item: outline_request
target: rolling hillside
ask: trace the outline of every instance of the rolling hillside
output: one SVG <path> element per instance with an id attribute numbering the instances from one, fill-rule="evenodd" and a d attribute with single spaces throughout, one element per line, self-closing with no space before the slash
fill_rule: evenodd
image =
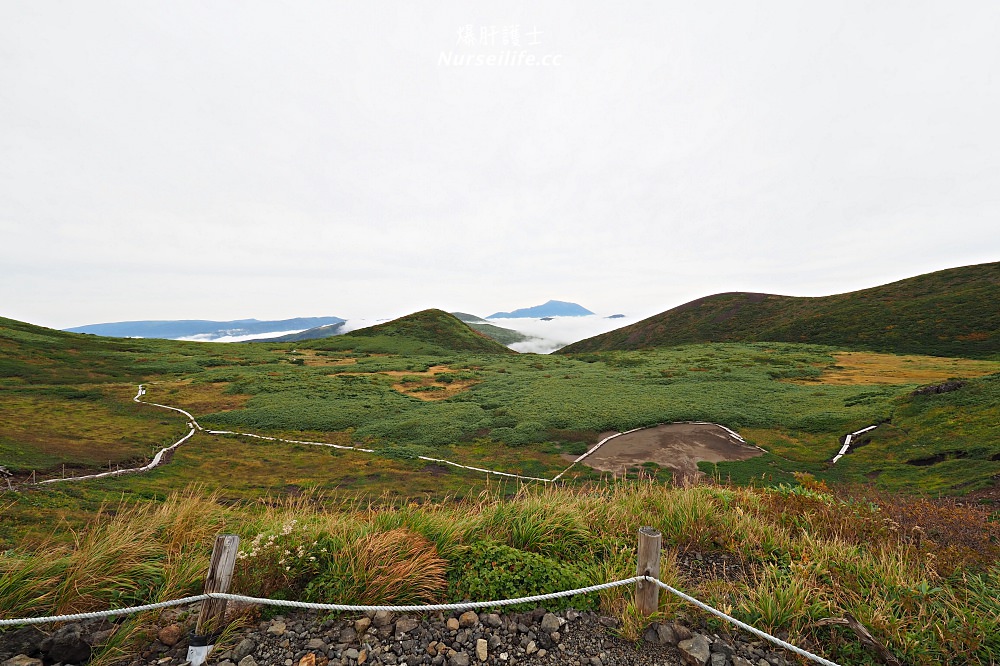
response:
<path id="1" fill-rule="evenodd" d="M 1000 261 L 939 271 L 868 289 L 830 296 L 806 298 L 743 292 L 724 293 L 698 299 L 629 326 L 563 347 L 558 353 L 571 353 L 642 349 L 702 342 L 746 342 L 767 341 L 813 343 L 889 352 L 987 358 L 1000 353 Z"/>
<path id="2" fill-rule="evenodd" d="M 451 351 L 464 351 L 480 353 L 503 354 L 510 354 L 514 352 L 487 336 L 471 328 L 452 315 L 437 309 L 428 309 L 385 323 L 353 331 L 337 338 L 346 341 L 362 338 L 397 340 L 401 338 Z"/>

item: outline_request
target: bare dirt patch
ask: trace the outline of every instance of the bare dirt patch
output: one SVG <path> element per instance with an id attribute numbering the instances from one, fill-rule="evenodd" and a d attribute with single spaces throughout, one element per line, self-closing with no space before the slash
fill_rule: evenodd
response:
<path id="1" fill-rule="evenodd" d="M 881 384 L 920 384 L 938 382 L 957 377 L 978 377 L 1000 371 L 1000 362 L 914 355 L 898 355 L 869 352 L 838 352 L 833 354 L 837 364 L 825 369 L 820 377 L 806 381 L 792 379 L 793 383 L 808 384 L 818 383 L 838 385 Z"/>
<path id="2" fill-rule="evenodd" d="M 443 381 L 437 375 L 448 374 L 454 374 L 458 372 L 444 365 L 430 366 L 426 371 L 381 371 L 373 373 L 337 373 L 345 375 L 378 374 L 400 379 L 391 388 L 405 395 L 427 401 L 443 400 L 459 393 L 478 383 L 478 380 L 470 379 Z"/>
<path id="3" fill-rule="evenodd" d="M 357 363 L 357 359 L 353 357 L 345 357 L 337 355 L 331 355 L 327 352 L 318 353 L 316 350 L 297 350 L 292 354 L 292 358 L 300 358 L 304 361 L 304 365 L 312 367 L 339 366 L 353 365 Z"/>
<path id="4" fill-rule="evenodd" d="M 582 462 L 593 468 L 619 476 L 624 475 L 628 469 L 650 462 L 671 470 L 675 480 L 694 480 L 704 475 L 696 466 L 699 461 L 718 462 L 744 460 L 760 455 L 763 451 L 739 441 L 724 429 L 716 425 L 679 423 L 663 425 L 626 434 L 609 441 Z"/>

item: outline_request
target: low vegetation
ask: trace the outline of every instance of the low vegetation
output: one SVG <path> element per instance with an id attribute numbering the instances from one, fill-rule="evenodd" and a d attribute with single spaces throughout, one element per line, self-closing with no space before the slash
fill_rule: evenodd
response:
<path id="1" fill-rule="evenodd" d="M 989 358 L 1000 354 L 1000 310 L 984 304 L 1000 302 L 1000 261 L 939 271 L 860 291 L 823 297 L 805 298 L 742 292 L 719 294 L 701 298 L 623 328 L 569 345 L 558 353 L 633 350 L 692 343 L 766 341 L 800 342 L 896 353 Z"/>
<path id="2" fill-rule="evenodd" d="M 673 489 L 651 481 L 627 481 L 606 485 L 540 489 L 521 486 L 512 497 L 497 488 L 457 501 L 414 504 L 331 502 L 310 493 L 294 499 L 221 505 L 218 496 L 194 487 L 156 504 L 130 502 L 106 507 L 70 543 L 48 540 L 23 544 L 0 555 L 0 615 L 11 616 L 90 610 L 198 593 L 214 532 L 224 529 L 242 536 L 233 590 L 252 595 L 348 603 L 410 603 L 515 597 L 621 579 L 634 575 L 636 529 L 645 524 L 662 531 L 665 549 L 662 579 L 742 619 L 848 664 L 874 663 L 852 634 L 816 623 L 823 618 L 853 614 L 908 664 L 988 664 L 1000 659 L 1000 528 L 980 509 L 884 495 L 836 495 L 805 475 L 799 485 L 765 489 L 700 486 Z M 622 634 L 635 639 L 646 622 L 634 614 L 629 587 L 564 601 L 577 608 L 596 608 L 623 618 Z M 716 620 L 664 593 L 660 612 L 719 630 Z M 720 557 L 732 565 L 726 576 L 699 573 L 700 556 Z"/>

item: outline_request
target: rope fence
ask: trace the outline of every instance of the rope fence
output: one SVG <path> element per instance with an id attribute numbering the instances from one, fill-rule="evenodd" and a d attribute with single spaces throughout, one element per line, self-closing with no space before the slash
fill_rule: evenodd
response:
<path id="1" fill-rule="evenodd" d="M 28 618 L 0 619 L 0 627 L 75 621 L 125 615 L 202 602 L 202 610 L 198 620 L 198 629 L 211 626 L 212 619 L 205 616 L 210 613 L 221 619 L 225 614 L 225 604 L 229 601 L 306 610 L 345 612 L 372 612 L 385 611 L 394 613 L 454 611 L 531 604 L 630 585 L 636 585 L 636 609 L 647 617 L 658 611 L 659 605 L 657 591 L 662 589 L 699 608 L 775 645 L 825 666 L 840 666 L 835 663 L 749 625 L 659 580 L 660 532 L 643 526 L 639 532 L 639 552 L 636 576 L 630 578 L 574 589 L 510 599 L 417 605 L 364 605 L 316 603 L 253 597 L 228 592 L 239 540 L 235 535 L 219 535 L 216 540 L 204 594 L 139 606 L 92 612 Z M 200 647 L 194 648 L 200 665 L 208 652 Z"/>

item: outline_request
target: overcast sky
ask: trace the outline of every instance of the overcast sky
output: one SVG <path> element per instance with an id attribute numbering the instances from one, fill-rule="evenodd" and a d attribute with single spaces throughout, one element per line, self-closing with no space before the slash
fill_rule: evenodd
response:
<path id="1" fill-rule="evenodd" d="M 132 319 L 276 319 L 297 316 L 390 317 L 431 306 L 485 315 L 557 299 L 577 302 L 600 314 L 649 315 L 711 292 L 742 290 L 809 296 L 845 292 L 948 267 L 1000 260 L 1000 2 L 535 2 L 488 6 L 464 2 L 61 2 L 6 0 L 0 8 L 0 315 L 56 327 Z"/>

